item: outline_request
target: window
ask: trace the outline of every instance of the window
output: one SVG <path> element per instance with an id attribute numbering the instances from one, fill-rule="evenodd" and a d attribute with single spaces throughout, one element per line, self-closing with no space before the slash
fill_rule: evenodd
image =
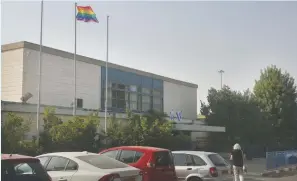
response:
<path id="1" fill-rule="evenodd" d="M 216 154 L 211 154 L 207 156 L 209 157 L 209 158 L 215 166 L 227 166 L 227 163 L 226 162 L 220 155 Z"/>
<path id="2" fill-rule="evenodd" d="M 154 104 L 153 107 L 153 109 L 157 111 L 162 112 L 162 109 L 161 104 Z"/>
<path id="3" fill-rule="evenodd" d="M 158 151 L 160 152 L 155 152 L 154 155 L 155 159 L 156 167 L 171 166 L 173 165 L 173 162 L 172 157 L 171 157 L 169 152 L 167 151 Z"/>
<path id="4" fill-rule="evenodd" d="M 77 170 L 78 168 L 78 167 L 77 163 L 71 160 L 70 159 L 67 165 L 65 170 Z"/>
<path id="5" fill-rule="evenodd" d="M 153 99 L 153 103 L 156 104 L 161 104 L 161 98 L 159 97 L 154 97 Z"/>
<path id="6" fill-rule="evenodd" d="M 174 164 L 177 166 L 186 166 L 186 155 L 184 154 L 173 154 L 174 160 Z"/>
<path id="7" fill-rule="evenodd" d="M 141 152 L 136 152 L 135 155 L 133 163 L 134 161 L 134 163 L 138 161 L 143 155 L 143 153 Z"/>
<path id="8" fill-rule="evenodd" d="M 86 155 L 84 156 L 78 156 L 77 158 L 81 160 L 98 168 L 103 169 L 109 169 L 124 168 L 129 167 L 129 166 L 114 159 L 107 157 L 99 155 Z"/>
<path id="9" fill-rule="evenodd" d="M 118 89 L 125 90 L 125 87 L 127 87 L 123 84 L 118 84 Z"/>
<path id="10" fill-rule="evenodd" d="M 138 110 L 137 107 L 137 102 L 130 102 L 130 110 Z"/>
<path id="11" fill-rule="evenodd" d="M 151 99 L 151 97 L 149 96 L 144 96 L 143 94 L 142 99 L 142 103 L 150 103 Z"/>
<path id="12" fill-rule="evenodd" d="M 102 155 L 107 156 L 111 158 L 114 158 L 115 159 L 117 155 L 118 151 L 119 150 L 111 150 L 113 151 L 109 151 L 102 153 Z"/>
<path id="13" fill-rule="evenodd" d="M 127 107 L 126 102 L 125 100 L 118 100 L 117 103 L 117 108 L 122 108 L 123 109 Z"/>
<path id="14" fill-rule="evenodd" d="M 198 156 L 192 155 L 193 161 L 194 159 L 195 166 L 201 166 L 206 165 L 205 161 L 201 158 Z"/>
<path id="15" fill-rule="evenodd" d="M 125 100 L 126 96 L 125 91 L 117 91 L 117 99 L 120 100 Z"/>
<path id="16" fill-rule="evenodd" d="M 162 95 L 161 91 L 159 90 L 154 89 L 153 92 L 153 96 L 156 96 L 161 97 Z"/>
<path id="17" fill-rule="evenodd" d="M 144 103 L 142 103 L 142 111 L 148 111 L 152 108 L 150 108 L 150 104 Z"/>
<path id="18" fill-rule="evenodd" d="M 1 176 L 1 180 L 5 181 L 16 180 L 22 181 L 31 180 L 35 180 L 46 181 L 48 180 L 48 176 L 46 172 L 39 163 L 34 161 L 34 162 L 29 161 L 25 162 L 7 163 L 6 165 L 5 161 L 2 161 L 1 164 L 1 169 L 2 171 Z M 9 167 L 6 171 L 5 167 L 7 166 Z M 13 175 L 12 179 L 8 177 L 12 177 L 11 176 Z M 4 177 L 6 176 L 7 178 Z M 3 168 L 4 166 L 4 170 Z"/>
<path id="19" fill-rule="evenodd" d="M 151 94 L 151 90 L 147 88 L 142 88 L 142 93 L 145 94 Z"/>
<path id="20" fill-rule="evenodd" d="M 138 97 L 136 93 L 130 93 L 130 101 L 136 102 L 137 101 L 137 97 Z"/>
<path id="21" fill-rule="evenodd" d="M 77 98 L 77 108 L 83 108 L 83 99 Z"/>
<path id="22" fill-rule="evenodd" d="M 131 85 L 129 91 L 133 92 L 137 92 L 137 86 L 133 85 Z"/>
<path id="23" fill-rule="evenodd" d="M 46 168 L 47 171 L 63 171 L 65 168 L 68 161 L 66 158 L 58 157 L 52 157 L 52 158 L 48 164 Z"/>
<path id="24" fill-rule="evenodd" d="M 37 159 L 39 159 L 42 166 L 44 167 L 47 162 L 49 159 L 49 157 L 40 157 Z"/>
<path id="25" fill-rule="evenodd" d="M 119 158 L 119 161 L 126 163 L 133 163 L 134 161 L 134 159 L 135 151 L 126 150 L 122 150 L 121 154 Z"/>

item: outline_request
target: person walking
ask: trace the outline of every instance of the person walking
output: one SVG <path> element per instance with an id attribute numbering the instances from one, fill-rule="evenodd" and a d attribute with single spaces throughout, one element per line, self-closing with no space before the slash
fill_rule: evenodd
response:
<path id="1" fill-rule="evenodd" d="M 233 169 L 234 181 L 244 181 L 244 177 L 243 174 L 246 170 L 245 166 L 244 165 L 244 155 L 240 145 L 237 142 L 233 147 L 233 149 L 231 153 L 230 160 L 232 161 L 233 165 L 232 164 Z"/>

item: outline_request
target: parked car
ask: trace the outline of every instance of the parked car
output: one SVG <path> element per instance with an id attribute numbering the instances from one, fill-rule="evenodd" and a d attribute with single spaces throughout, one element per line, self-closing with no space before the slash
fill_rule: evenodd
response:
<path id="1" fill-rule="evenodd" d="M 120 147 L 115 147 L 105 150 L 101 151 L 99 154 L 107 156 L 113 158 L 137 168 L 143 170 L 143 178 L 142 176 L 143 181 L 177 181 L 173 159 L 172 155 L 170 150 L 159 148 L 152 147 L 136 146 L 122 146 Z"/>
<path id="2" fill-rule="evenodd" d="M 191 181 L 214 180 L 222 180 L 230 177 L 229 170 L 230 166 L 224 158 L 222 158 L 219 154 L 210 152 L 194 151 L 173 151 L 172 154 L 173 154 L 176 173 L 179 181 Z"/>
<path id="3" fill-rule="evenodd" d="M 110 158 L 103 155 L 99 155 L 95 153 L 83 152 L 59 152 L 57 153 L 50 153 L 41 155 L 37 157 L 48 173 L 51 177 L 53 181 L 124 181 L 141 181 L 141 171 L 138 169 L 118 161 Z"/>
<path id="4" fill-rule="evenodd" d="M 1 154 L 1 181 L 51 181 L 50 177 L 41 165 L 39 160 L 33 157 L 23 155 L 13 154 Z"/>

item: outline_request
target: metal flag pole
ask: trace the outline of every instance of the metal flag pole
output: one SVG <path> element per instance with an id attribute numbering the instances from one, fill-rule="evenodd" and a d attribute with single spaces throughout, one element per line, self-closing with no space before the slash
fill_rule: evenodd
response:
<path id="1" fill-rule="evenodd" d="M 38 71 L 38 85 L 37 83 L 38 95 L 37 112 L 36 118 L 37 128 L 37 140 L 39 143 L 40 131 L 39 127 L 40 123 L 39 117 L 40 115 L 40 106 L 41 88 L 41 76 L 42 58 L 42 47 L 43 29 L 43 0 L 41 2 L 41 17 L 40 22 L 41 20 L 40 29 L 40 45 L 39 54 Z"/>
<path id="2" fill-rule="evenodd" d="M 75 29 L 75 33 L 74 31 L 75 36 L 74 51 L 74 68 L 73 66 L 74 70 L 74 90 L 73 105 L 73 116 L 77 115 L 76 114 L 76 57 L 77 41 L 77 22 L 76 18 L 77 10 L 77 3 L 75 3 L 75 12 L 74 10 L 75 14 L 74 17 L 75 23 L 74 27 Z"/>
<path id="3" fill-rule="evenodd" d="M 105 89 L 106 87 L 105 94 L 105 125 L 104 130 L 106 135 L 107 131 L 107 113 L 108 97 L 108 66 L 109 50 L 109 16 L 107 15 L 106 37 L 106 64 L 105 68 L 106 66 L 105 77 L 106 77 L 105 84 Z"/>

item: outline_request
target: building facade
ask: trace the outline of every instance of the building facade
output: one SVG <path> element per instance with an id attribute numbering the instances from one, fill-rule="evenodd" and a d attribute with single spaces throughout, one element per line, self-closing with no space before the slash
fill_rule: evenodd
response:
<path id="1" fill-rule="evenodd" d="M 161 76 L 125 67 L 110 63 L 108 67 L 108 108 L 109 112 L 122 112 L 128 109 L 137 112 L 144 112 L 153 109 L 170 114 L 170 112 L 182 112 L 182 119 L 193 120 L 197 118 L 197 90 L 198 86 L 194 84 L 180 81 Z M 38 85 L 38 73 L 39 45 L 27 42 L 20 42 L 2 46 L 2 100 L 6 101 L 21 102 L 20 98 L 27 93 L 31 93 L 34 96 L 28 100 L 27 103 L 36 104 L 38 96 L 37 83 Z M 47 47 L 43 47 L 41 70 L 41 104 L 58 106 L 69 107 L 73 104 L 74 91 L 74 69 L 73 54 L 59 50 Z M 76 96 L 77 109 L 87 109 L 104 110 L 105 88 L 105 62 L 77 55 Z"/>

